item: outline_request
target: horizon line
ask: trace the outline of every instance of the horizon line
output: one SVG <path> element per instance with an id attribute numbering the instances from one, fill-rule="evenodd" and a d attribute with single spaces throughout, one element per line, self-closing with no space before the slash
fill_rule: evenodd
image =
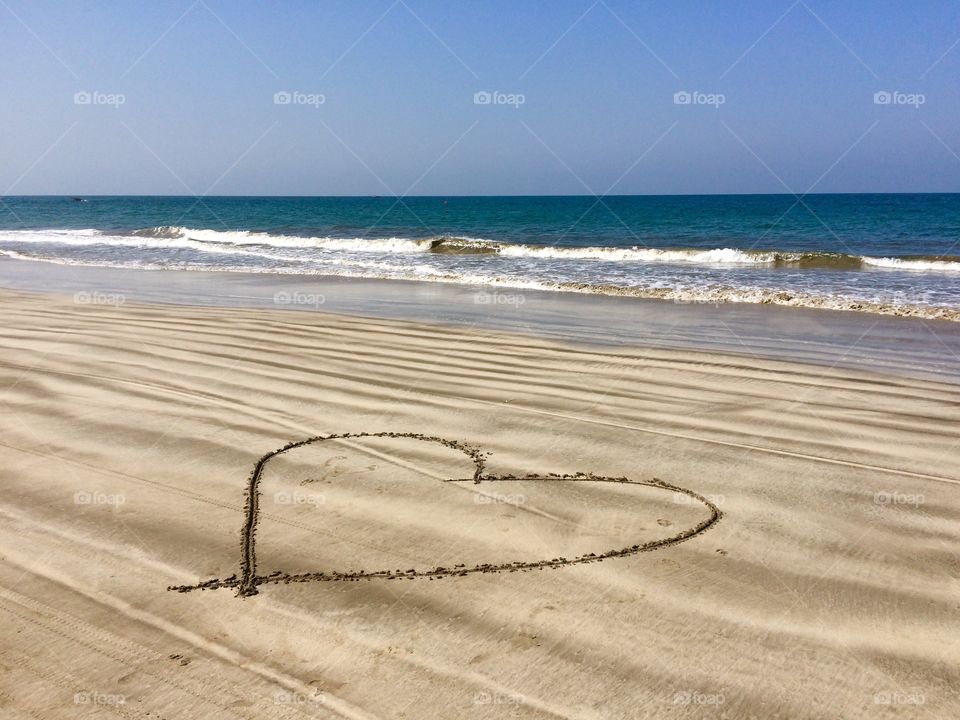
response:
<path id="1" fill-rule="evenodd" d="M 279 198 L 326 199 L 391 199 L 396 200 L 422 198 L 431 199 L 458 198 L 587 198 L 682 197 L 789 197 L 800 198 L 814 196 L 889 195 L 959 195 L 960 190 L 952 191 L 865 191 L 792 193 L 786 192 L 759 192 L 685 193 L 646 193 L 590 194 L 464 194 L 457 193 L 440 195 L 432 194 L 413 194 L 407 195 L 373 194 L 350 195 L 344 194 L 325 195 L 293 194 L 228 194 L 224 195 L 162 194 L 135 193 L 131 194 L 99 193 L 41 193 L 0 195 L 0 200 L 19 198 L 184 198 L 192 199 L 210 198 Z"/>

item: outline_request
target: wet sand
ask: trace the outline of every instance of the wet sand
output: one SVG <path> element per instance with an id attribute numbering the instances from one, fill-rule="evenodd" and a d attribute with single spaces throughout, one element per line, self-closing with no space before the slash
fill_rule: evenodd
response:
<path id="1" fill-rule="evenodd" d="M 506 331 L 566 342 L 605 347 L 647 347 L 702 350 L 880 372 L 960 383 L 960 323 L 841 311 L 743 303 L 681 304 L 666 300 L 435 283 L 267 273 L 134 270 L 117 268 L 61 265 L 0 258 L 0 288 L 38 292 L 56 291 L 77 296 L 81 301 L 110 303 L 112 298 L 135 302 L 318 312 L 415 321 L 488 331 Z"/>
<path id="2" fill-rule="evenodd" d="M 12 717 L 300 718 L 659 717 L 799 718 L 956 717 L 960 682 L 960 385 L 930 379 L 702 350 L 574 343 L 478 325 L 473 328 L 324 312 L 136 303 L 78 303 L 68 296 L 4 290 L 0 379 L 0 548 L 0 710 Z"/>

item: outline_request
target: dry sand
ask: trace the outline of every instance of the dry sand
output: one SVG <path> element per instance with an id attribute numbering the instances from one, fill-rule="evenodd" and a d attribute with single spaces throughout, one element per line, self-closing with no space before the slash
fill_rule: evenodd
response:
<path id="1" fill-rule="evenodd" d="M 3 291 L 0 368 L 0 618 L 0 716 L 7 717 L 248 718 L 657 718 L 960 717 L 960 386 L 730 355 L 643 349 L 594 349 L 499 333 L 316 313 L 137 305 L 77 306 L 68 298 Z M 243 599 L 231 587 L 177 593 L 166 588 L 240 575 L 246 480 L 259 457 L 292 441 L 339 433 L 418 433 L 468 444 L 486 454 L 484 476 L 522 476 L 474 483 L 475 464 L 455 448 L 405 437 L 358 437 L 323 441 L 290 450 L 263 467 L 256 538 L 257 577 L 286 573 Z M 545 569 L 430 576 L 430 571 L 597 556 L 636 545 L 647 552 Z M 708 500 L 652 484 L 523 478 L 579 473 L 651 483 L 655 477 Z M 412 579 L 330 579 L 334 572 L 428 573 Z M 672 542 L 709 518 L 711 502 L 724 514 L 716 524 L 681 543 Z"/>

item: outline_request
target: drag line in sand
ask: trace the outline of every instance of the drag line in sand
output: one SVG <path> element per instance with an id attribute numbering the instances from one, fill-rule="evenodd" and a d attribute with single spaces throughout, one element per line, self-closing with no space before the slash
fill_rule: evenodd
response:
<path id="1" fill-rule="evenodd" d="M 294 693 L 298 693 L 311 698 L 326 709 L 350 720 L 378 720 L 378 716 L 369 714 L 353 704 L 327 693 L 315 694 L 312 686 L 263 663 L 251 660 L 235 650 L 215 641 L 205 638 L 182 626 L 167 620 L 146 610 L 135 607 L 117 597 L 101 592 L 91 590 L 81 585 L 74 580 L 50 568 L 38 569 L 34 560 L 26 558 L 15 552 L 6 554 L 4 560 L 10 564 L 32 574 L 36 574 L 65 587 L 101 605 L 108 607 L 134 621 L 146 624 L 234 666 L 248 670 L 266 680 Z"/>
<path id="2" fill-rule="evenodd" d="M 511 408 L 532 413 L 593 424 L 698 442 L 759 452 L 861 469 L 960 485 L 960 480 L 948 477 L 839 459 L 787 450 L 783 450 L 744 443 L 699 437 L 686 434 L 609 421 L 592 419 L 517 405 L 511 404 Z M 471 398 L 473 402 L 491 405 L 502 409 L 502 403 Z"/>

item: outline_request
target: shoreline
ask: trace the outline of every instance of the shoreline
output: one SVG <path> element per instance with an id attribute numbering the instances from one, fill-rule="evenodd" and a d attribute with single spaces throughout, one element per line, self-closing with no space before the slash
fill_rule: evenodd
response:
<path id="1" fill-rule="evenodd" d="M 504 292 L 498 289 L 449 283 L 258 273 L 125 269 L 51 264 L 0 258 L 0 289 L 73 295 L 80 302 L 107 304 L 118 301 L 213 307 L 246 307 L 386 318 L 523 333 L 567 342 L 606 347 L 652 347 L 701 350 L 884 372 L 960 383 L 960 324 L 951 321 L 879 315 L 824 309 L 741 303 L 681 304 L 669 300 L 533 290 Z"/>
<path id="2" fill-rule="evenodd" d="M 474 288 L 478 292 L 497 293 L 503 291 L 573 293 L 594 296 L 670 301 L 676 304 L 703 305 L 736 304 L 771 306 L 861 313 L 871 315 L 937 320 L 960 323 L 960 309 L 949 306 L 918 304 L 914 297 L 912 301 L 885 302 L 868 299 L 839 298 L 805 291 L 774 288 L 739 288 L 732 286 L 713 286 L 701 289 L 662 287 L 631 287 L 599 282 L 573 281 L 536 281 L 532 284 L 507 279 L 487 282 L 469 282 L 460 275 L 431 274 L 429 279 L 355 273 L 325 274 L 321 272 L 285 271 L 275 268 L 258 271 L 247 269 L 207 269 L 199 267 L 169 268 L 156 266 L 129 267 L 119 264 L 87 264 L 51 258 L 33 258 L 11 250 L 0 250 L 0 259 L 55 265 L 74 268 L 110 269 L 125 272 L 199 272 L 225 274 L 268 275 L 287 277 L 443 284 Z M 860 258 L 875 261 L 875 266 L 896 270 L 901 262 L 911 272 L 909 265 L 918 260 L 882 258 Z M 739 253 L 744 251 L 717 248 L 713 250 L 686 249 L 692 253 Z M 438 242 L 430 239 L 403 239 L 399 241 L 416 244 Z M 757 250 L 753 252 L 759 255 L 789 255 L 782 252 Z M 440 239 L 484 243 L 480 240 L 444 237 Z M 923 262 L 944 263 L 944 258 L 931 256 Z M 676 252 L 668 248 L 648 250 L 654 253 Z M 802 256 L 819 257 L 819 253 L 794 253 Z M 598 250 L 617 252 L 616 248 L 591 248 Z M 908 296 L 912 293 L 900 291 L 900 296 Z M 939 271 L 954 273 L 954 269 Z"/>

